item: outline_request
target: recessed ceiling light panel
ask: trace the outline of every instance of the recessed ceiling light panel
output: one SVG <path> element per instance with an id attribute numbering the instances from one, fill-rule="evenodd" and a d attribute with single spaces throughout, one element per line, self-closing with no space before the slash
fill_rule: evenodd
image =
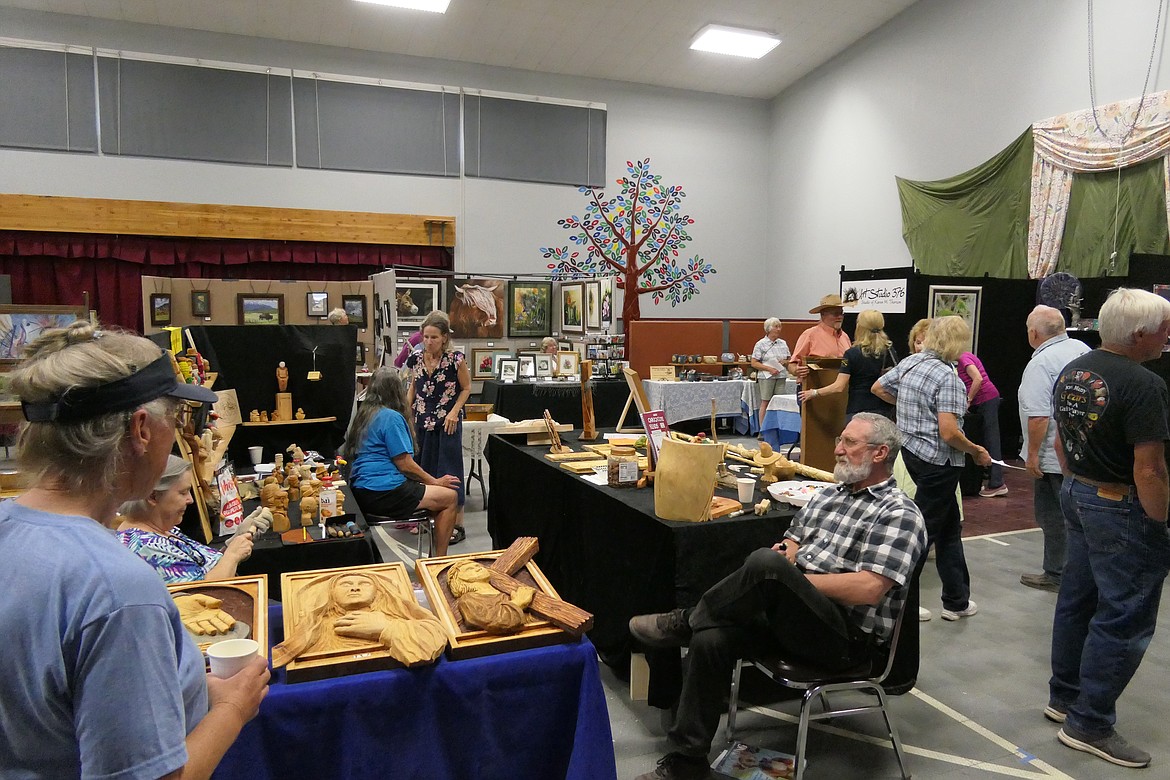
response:
<path id="1" fill-rule="evenodd" d="M 450 0 L 356 0 L 359 2 L 363 2 L 408 9 L 425 11 L 437 13 L 445 13 L 450 3 Z"/>
<path id="2" fill-rule="evenodd" d="M 768 53 L 781 42 L 778 36 L 758 31 L 711 24 L 702 29 L 691 44 L 691 49 L 747 58 L 759 59 Z"/>

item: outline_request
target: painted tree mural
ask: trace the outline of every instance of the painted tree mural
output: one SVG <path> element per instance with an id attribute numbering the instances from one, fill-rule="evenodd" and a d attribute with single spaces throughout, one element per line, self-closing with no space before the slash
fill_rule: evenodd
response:
<path id="1" fill-rule="evenodd" d="M 685 228 L 695 221 L 680 210 L 685 193 L 680 185 L 663 186 L 659 175 L 652 175 L 649 158 L 627 164 L 627 175 L 616 180 L 622 191 L 607 201 L 603 192 L 585 186 L 579 190 L 589 198 L 583 216 L 570 216 L 557 222 L 561 227 L 571 232 L 570 243 L 584 248 L 585 253 L 565 247 L 541 247 L 555 279 L 567 279 L 611 275 L 616 276 L 618 287 L 624 290 L 623 318 L 627 324 L 640 318 L 640 296 L 650 294 L 655 304 L 667 299 L 674 307 L 698 294 L 698 283 L 705 283 L 707 276 L 716 272 L 714 267 L 697 255 L 680 263 L 679 255 L 691 239 Z"/>

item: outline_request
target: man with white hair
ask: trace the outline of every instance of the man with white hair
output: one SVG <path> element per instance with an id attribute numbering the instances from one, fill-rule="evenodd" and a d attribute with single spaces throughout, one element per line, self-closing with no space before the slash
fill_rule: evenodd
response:
<path id="1" fill-rule="evenodd" d="M 1049 306 L 1037 305 L 1026 320 L 1027 338 L 1034 351 L 1023 373 L 1018 392 L 1019 415 L 1024 438 L 1021 456 L 1025 461 L 1027 471 L 1035 480 L 1033 487 L 1035 519 L 1043 534 L 1043 564 L 1041 573 L 1024 573 L 1020 579 L 1022 585 L 1058 593 L 1065 560 L 1065 528 L 1060 506 L 1060 491 L 1064 481 L 1055 449 L 1056 426 L 1049 423 L 1052 416 L 1052 391 L 1057 376 L 1070 361 L 1090 350 L 1085 343 L 1068 337 L 1063 316 L 1059 310 Z"/>
<path id="2" fill-rule="evenodd" d="M 1115 731 L 1116 702 L 1135 673 L 1154 634 L 1162 588 L 1170 566 L 1170 535 L 1166 524 L 1170 492 L 1164 445 L 1170 434 L 1170 398 L 1165 381 L 1140 364 L 1158 358 L 1170 335 L 1170 301 L 1143 290 L 1122 288 L 1112 292 L 1099 312 L 1101 347 L 1073 360 L 1061 372 L 1053 389 L 1058 448 L 1066 476 L 1061 495 L 1067 535 L 1067 555 L 1054 617 L 1049 702 L 1043 713 L 1049 720 L 1064 723 L 1057 737 L 1065 745 L 1121 766 L 1139 768 L 1150 765 L 1150 754 L 1130 744 Z"/>
<path id="3" fill-rule="evenodd" d="M 785 381 L 788 377 L 787 364 L 790 354 L 789 348 L 785 340 L 781 338 L 781 322 L 778 318 L 772 317 L 764 321 L 764 329 L 765 337 L 756 342 L 751 355 L 751 367 L 757 371 L 757 381 L 761 402 L 758 425 L 762 428 L 769 403 L 774 394 L 784 392 Z"/>
<path id="4" fill-rule="evenodd" d="M 840 483 L 820 489 L 796 515 L 782 542 L 752 552 L 743 566 L 706 591 L 694 608 L 631 618 L 630 633 L 643 646 L 667 648 L 690 646 L 675 722 L 668 735 L 678 749 L 659 761 L 657 769 L 636 780 L 706 780 L 719 777 L 707 767 L 707 755 L 717 730 L 736 659 L 752 648 L 776 649 L 785 658 L 812 663 L 827 669 L 847 669 L 865 662 L 881 665 L 896 621 L 903 609 L 914 570 L 926 547 L 926 527 L 920 510 L 897 486 L 890 472 L 901 438 L 893 422 L 881 415 L 865 412 L 856 414 L 837 439 L 835 477 Z"/>

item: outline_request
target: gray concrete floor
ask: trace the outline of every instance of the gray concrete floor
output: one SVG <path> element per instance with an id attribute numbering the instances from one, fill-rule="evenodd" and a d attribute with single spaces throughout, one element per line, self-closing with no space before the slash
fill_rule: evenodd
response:
<path id="1" fill-rule="evenodd" d="M 1137 675 L 1118 704 L 1118 730 L 1129 740 L 1154 755 L 1153 765 L 1143 773 L 1119 767 L 1061 745 L 1056 738 L 1057 727 L 1043 718 L 1049 672 L 1048 656 L 1055 595 L 1023 587 L 1018 581 L 1021 573 L 1038 570 L 1043 539 L 1037 530 L 964 540 L 974 596 L 981 611 L 974 617 L 951 623 L 939 619 L 939 583 L 932 564 L 923 575 L 922 603 L 935 611 L 934 619 L 921 625 L 921 666 L 916 689 L 891 701 L 891 708 L 908 754 L 909 771 L 917 778 L 1047 778 L 1091 780 L 1135 777 L 1170 778 L 1170 742 L 1163 717 L 1168 685 L 1162 676 L 1170 665 L 1170 644 L 1156 635 Z M 897 762 L 883 737 L 880 716 L 865 715 L 813 726 L 808 743 L 807 780 L 898 777 Z M 611 721 L 619 780 L 626 780 L 653 769 L 659 756 L 669 750 L 662 711 L 630 700 L 627 683 L 602 664 L 602 675 Z M 796 701 L 740 712 L 736 738 L 742 741 L 785 752 L 794 750 Z M 479 485 L 469 491 L 466 517 L 467 541 L 449 549 L 452 554 L 491 549 Z M 412 573 L 416 537 L 383 525 L 374 534 L 386 560 L 404 559 Z M 724 745 L 722 730 L 710 755 L 713 760 Z M 1164 603 L 1160 622 L 1170 620 Z"/>

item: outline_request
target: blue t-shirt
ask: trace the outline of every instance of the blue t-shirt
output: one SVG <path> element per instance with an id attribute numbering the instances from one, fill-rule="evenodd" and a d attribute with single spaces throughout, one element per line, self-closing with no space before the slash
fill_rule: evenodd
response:
<path id="1" fill-rule="evenodd" d="M 370 422 L 364 439 L 351 467 L 350 482 L 355 487 L 373 491 L 386 491 L 395 489 L 407 480 L 393 462 L 393 458 L 406 454 L 413 454 L 413 442 L 403 414 L 391 409 L 381 408 Z"/>
<path id="2" fill-rule="evenodd" d="M 5 595 L 0 601 L 0 636 L 5 637 L 0 659 L 0 777 L 156 779 L 183 766 L 187 761 L 185 738 L 208 711 L 203 655 L 181 624 L 177 609 L 155 570 L 119 544 L 112 533 L 90 518 L 46 513 L 9 501 L 0 503 L 0 571 L 4 575 Z"/>

